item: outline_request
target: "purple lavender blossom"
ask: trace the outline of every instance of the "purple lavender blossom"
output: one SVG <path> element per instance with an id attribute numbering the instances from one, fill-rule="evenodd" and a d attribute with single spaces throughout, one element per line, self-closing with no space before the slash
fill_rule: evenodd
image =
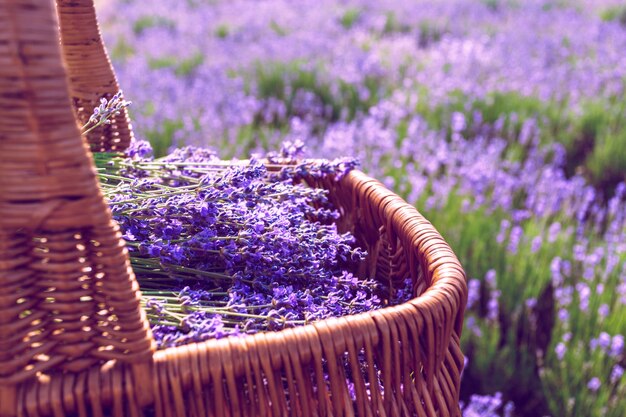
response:
<path id="1" fill-rule="evenodd" d="M 507 234 L 511 224 L 508 220 L 505 219 L 501 221 L 499 234 L 497 235 L 496 240 L 499 244 L 504 242 L 506 238 L 506 234 Z"/>
<path id="2" fill-rule="evenodd" d="M 624 369 L 622 366 L 615 364 L 617 365 L 614 365 L 611 371 L 610 380 L 612 384 L 617 384 L 621 379 L 624 373 Z"/>
<path id="3" fill-rule="evenodd" d="M 480 298 L 480 281 L 477 279 L 471 279 L 468 283 L 468 295 L 467 308 L 470 309 L 479 302 Z"/>
<path id="4" fill-rule="evenodd" d="M 528 309 L 532 309 L 531 310 L 535 308 L 537 304 L 537 299 L 535 298 L 530 298 L 525 301 L 525 305 Z"/>
<path id="5" fill-rule="evenodd" d="M 591 291 L 588 285 L 582 283 L 576 284 L 576 289 L 578 293 L 579 301 L 579 307 L 581 311 L 586 312 L 588 311 Z"/>
<path id="6" fill-rule="evenodd" d="M 509 240 L 507 248 L 508 251 L 513 254 L 517 253 L 518 247 L 523 234 L 523 229 L 519 225 L 515 225 L 511 230 L 509 237 Z"/>
<path id="7" fill-rule="evenodd" d="M 327 191 L 298 184 L 301 180 L 312 177 L 319 179 L 341 177 L 355 165 L 351 160 L 297 162 L 272 175 L 257 160 L 225 167 L 212 150 L 186 146 L 161 159 L 128 158 L 105 166 L 109 171 L 124 167 L 113 176 L 119 184 L 105 183 L 113 214 L 127 240 L 131 255 L 131 262 L 146 298 L 146 306 L 158 346 L 165 347 L 247 333 L 285 328 L 327 318 L 359 313 L 402 302 L 412 297 L 412 280 L 408 278 L 400 288 L 391 289 L 373 280 L 361 279 L 348 272 L 365 259 L 366 253 L 355 245 L 355 239 L 350 233 L 339 233 L 334 221 L 340 216 L 327 197 Z M 299 152 L 300 144 L 287 144 L 284 156 Z M 154 276 L 171 278 L 169 282 L 161 280 L 153 285 Z M 136 142 L 138 148 L 148 148 Z"/>
<path id="8" fill-rule="evenodd" d="M 602 304 L 598 309 L 598 314 L 601 319 L 606 319 L 608 316 L 610 312 L 610 309 L 608 305 L 606 304 Z"/>
<path id="9" fill-rule="evenodd" d="M 485 281 L 489 289 L 493 289 L 497 288 L 496 275 L 496 273 L 495 269 L 491 269 L 486 273 L 485 277 Z"/>
<path id="10" fill-rule="evenodd" d="M 487 318 L 495 323 L 498 319 L 499 311 L 499 302 L 498 300 L 500 295 L 500 291 L 492 291 L 489 299 L 487 305 Z"/>
<path id="11" fill-rule="evenodd" d="M 561 273 L 561 265 L 562 261 L 560 257 L 555 257 L 552 261 L 550 267 L 551 272 L 552 276 L 552 282 L 555 287 L 559 287 L 562 285 L 563 281 L 563 277 Z"/>
<path id="12" fill-rule="evenodd" d="M 531 252 L 533 253 L 537 253 L 540 249 L 542 245 L 542 238 L 541 236 L 538 236 L 534 237 L 531 243 Z"/>
<path id="13" fill-rule="evenodd" d="M 608 349 L 611 343 L 611 337 L 608 333 L 604 332 L 601 332 L 598 337 L 597 342 L 598 347 L 604 350 Z"/>
<path id="14" fill-rule="evenodd" d="M 555 349 L 555 353 L 559 361 L 562 361 L 567 350 L 567 348 L 563 342 L 559 342 L 556 346 Z"/>
<path id="15" fill-rule="evenodd" d="M 499 415 L 497 411 L 503 405 L 502 395 L 500 392 L 496 392 L 493 396 L 489 395 L 471 395 L 470 402 L 466 405 L 461 402 L 461 406 L 463 417 L 496 417 Z M 510 402 L 505 403 L 505 416 L 510 417 L 514 410 L 513 404 Z"/>
<path id="16" fill-rule="evenodd" d="M 452 115 L 452 131 L 456 133 L 458 133 L 462 131 L 466 128 L 466 122 L 464 114 L 459 112 L 454 112 Z"/>
<path id="17" fill-rule="evenodd" d="M 612 357 L 616 359 L 620 358 L 623 355 L 624 351 L 624 336 L 620 334 L 616 335 L 614 335 L 611 341 L 610 350 L 609 352 Z"/>
<path id="18" fill-rule="evenodd" d="M 588 381 L 587 386 L 588 389 L 593 392 L 597 392 L 600 388 L 601 386 L 601 382 L 598 377 L 593 377 Z"/>
<path id="19" fill-rule="evenodd" d="M 143 140 L 135 139 L 131 141 L 129 148 L 125 151 L 127 156 L 132 159 L 143 159 L 148 158 L 152 155 L 153 151 L 152 147 L 149 142 Z"/>
<path id="20" fill-rule="evenodd" d="M 465 325 L 468 330 L 475 336 L 477 337 L 481 337 L 482 335 L 482 331 L 476 320 L 477 319 L 473 316 L 469 316 L 465 321 Z"/>
<path id="21" fill-rule="evenodd" d="M 547 239 L 549 243 L 553 243 L 557 240 L 558 236 L 561 231 L 561 223 L 559 222 L 555 222 L 550 225 L 550 226 L 548 230 L 548 239 Z"/>

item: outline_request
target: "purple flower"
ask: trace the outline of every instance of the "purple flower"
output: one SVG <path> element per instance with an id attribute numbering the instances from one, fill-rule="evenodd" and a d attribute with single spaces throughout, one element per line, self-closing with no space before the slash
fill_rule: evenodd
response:
<path id="1" fill-rule="evenodd" d="M 468 283 L 468 295 L 467 308 L 469 309 L 473 306 L 479 301 L 480 297 L 480 281 L 477 279 L 471 279 Z"/>
<path id="2" fill-rule="evenodd" d="M 454 112 L 452 115 L 452 121 L 451 125 L 453 133 L 458 133 L 462 131 L 466 128 L 466 122 L 464 114 L 459 112 Z"/>
<path id="3" fill-rule="evenodd" d="M 595 266 L 593 265 L 585 265 L 584 267 L 583 274 L 583 278 L 587 281 L 592 282 L 595 277 Z"/>
<path id="4" fill-rule="evenodd" d="M 551 260 L 550 268 L 552 276 L 552 282 L 555 287 L 560 287 L 563 283 L 563 277 L 561 273 L 561 265 L 562 261 L 560 257 L 556 257 Z"/>
<path id="5" fill-rule="evenodd" d="M 506 417 L 513 417 L 515 409 L 513 402 L 509 402 L 505 404 L 503 412 L 504 412 L 503 416 Z"/>
<path id="6" fill-rule="evenodd" d="M 578 261 L 582 261 L 585 257 L 586 251 L 586 245 L 584 244 L 577 244 L 575 245 L 574 246 L 573 254 L 574 256 L 574 260 Z"/>
<path id="7" fill-rule="evenodd" d="M 511 225 L 510 221 L 509 221 L 505 219 L 501 221 L 500 225 L 500 229 L 499 233 L 496 238 L 497 243 L 503 243 L 506 238 L 506 235 Z"/>
<path id="8" fill-rule="evenodd" d="M 550 226 L 548 230 L 548 239 L 547 239 L 549 243 L 553 243 L 556 241 L 561 230 L 561 223 L 557 222 L 553 222 Z"/>
<path id="9" fill-rule="evenodd" d="M 491 269 L 489 270 L 488 270 L 485 276 L 485 281 L 488 287 L 488 288 L 493 289 L 497 288 L 496 276 L 496 272 L 495 269 Z"/>
<path id="10" fill-rule="evenodd" d="M 518 247 L 523 234 L 523 230 L 520 225 L 515 225 L 511 230 L 509 237 L 509 240 L 507 248 L 509 252 L 514 254 L 517 253 Z"/>
<path id="11" fill-rule="evenodd" d="M 624 373 L 624 368 L 618 364 L 614 365 L 611 371 L 610 379 L 611 383 L 616 384 L 620 381 Z"/>
<path id="12" fill-rule="evenodd" d="M 579 283 L 575 286 L 578 293 L 579 299 L 579 307 L 582 312 L 587 312 L 589 307 L 589 300 L 591 293 L 589 286 L 583 283 Z"/>
<path id="13" fill-rule="evenodd" d="M 611 341 L 610 349 L 609 352 L 612 357 L 617 359 L 618 358 L 623 354 L 624 348 L 624 336 L 620 334 L 616 335 L 614 335 Z"/>
<path id="14" fill-rule="evenodd" d="M 599 295 L 604 293 L 604 284 L 600 283 L 596 286 L 596 294 L 598 294 Z M 608 309 L 608 306 L 607 307 Z"/>
<path id="15" fill-rule="evenodd" d="M 534 237 L 531 243 L 531 252 L 534 253 L 538 252 L 540 249 L 542 245 L 542 238 L 541 236 L 538 236 Z"/>
<path id="16" fill-rule="evenodd" d="M 500 291 L 492 291 L 491 296 L 487 304 L 487 318 L 494 322 L 498 320 L 499 308 L 499 304 L 498 299 L 500 295 Z"/>
<path id="17" fill-rule="evenodd" d="M 602 304 L 598 309 L 598 313 L 601 319 L 605 319 L 609 314 L 610 313 L 610 309 L 608 305 L 606 304 Z"/>
<path id="18" fill-rule="evenodd" d="M 462 412 L 464 417 L 498 417 L 498 411 L 502 405 L 502 395 L 499 391 L 492 395 L 472 395 L 469 404 L 466 405 L 461 403 Z M 505 408 L 509 414 L 513 412 L 513 408 L 511 403 L 506 403 Z"/>
<path id="19" fill-rule="evenodd" d="M 599 389 L 601 385 L 599 378 L 595 377 L 594 377 L 588 381 L 587 386 L 588 389 L 593 392 L 597 392 Z"/>
<path id="20" fill-rule="evenodd" d="M 118 115 L 121 110 L 131 105 L 132 103 L 123 99 L 123 94 L 121 90 L 108 100 L 105 98 L 100 98 L 100 105 L 94 109 L 92 114 L 89 119 L 89 123 L 94 125 L 99 124 L 111 124 L 110 117 Z"/>
<path id="21" fill-rule="evenodd" d="M 465 325 L 470 332 L 477 337 L 481 337 L 482 335 L 482 330 L 481 330 L 479 325 L 478 325 L 474 316 L 468 316 L 465 321 Z"/>
<path id="22" fill-rule="evenodd" d="M 598 347 L 599 347 L 604 350 L 607 350 L 611 344 L 611 337 L 608 333 L 604 332 L 601 332 L 598 337 L 597 342 Z"/>
<path id="23" fill-rule="evenodd" d="M 126 154 L 129 158 L 134 159 L 142 159 L 147 158 L 152 155 L 153 149 L 149 142 L 144 140 L 133 139 L 130 144 L 127 150 L 126 149 Z"/>
<path id="24" fill-rule="evenodd" d="M 562 361 L 567 350 L 567 348 L 563 342 L 559 342 L 556 346 L 555 349 L 555 353 L 559 361 Z"/>

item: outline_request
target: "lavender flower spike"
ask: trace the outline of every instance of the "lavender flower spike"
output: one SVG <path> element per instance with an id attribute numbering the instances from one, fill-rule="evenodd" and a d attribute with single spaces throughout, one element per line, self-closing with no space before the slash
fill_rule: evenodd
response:
<path id="1" fill-rule="evenodd" d="M 588 382 L 587 387 L 590 391 L 595 392 L 599 389 L 601 385 L 601 381 L 596 377 L 594 377 Z"/>
<path id="2" fill-rule="evenodd" d="M 131 105 L 133 103 L 123 99 L 123 93 L 120 89 L 109 101 L 104 97 L 100 99 L 100 105 L 95 108 L 87 123 L 81 128 L 82 134 L 86 134 L 102 124 L 111 124 L 110 118 L 119 114 L 121 110 Z"/>

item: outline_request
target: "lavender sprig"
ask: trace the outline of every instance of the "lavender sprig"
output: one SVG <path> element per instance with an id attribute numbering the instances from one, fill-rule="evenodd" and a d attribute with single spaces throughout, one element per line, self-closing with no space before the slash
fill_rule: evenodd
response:
<path id="1" fill-rule="evenodd" d="M 85 124 L 81 128 L 81 133 L 84 135 L 92 131 L 103 124 L 110 124 L 111 122 L 110 118 L 117 115 L 125 108 L 131 105 L 132 101 L 127 101 L 123 99 L 123 93 L 120 89 L 109 101 L 104 97 L 100 99 L 100 105 L 94 108 L 93 113 Z"/>

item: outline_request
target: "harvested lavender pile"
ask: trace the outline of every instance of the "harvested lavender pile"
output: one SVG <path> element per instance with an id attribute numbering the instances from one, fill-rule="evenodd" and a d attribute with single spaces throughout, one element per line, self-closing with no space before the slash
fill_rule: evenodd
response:
<path id="1" fill-rule="evenodd" d="M 97 154 L 97 159 L 102 187 L 129 248 L 132 265 L 141 287 L 144 303 L 158 347 L 163 348 L 238 334 L 281 329 L 327 318 L 354 314 L 379 308 L 388 303 L 385 289 L 376 281 L 359 279 L 350 272 L 367 255 L 355 244 L 353 235 L 339 233 L 334 223 L 339 214 L 329 202 L 326 191 L 297 184 L 302 175 L 341 177 L 355 166 L 355 161 L 345 159 L 322 163 L 306 161 L 269 173 L 267 166 L 253 159 L 245 163 L 222 162 L 211 150 L 190 147 L 176 150 L 168 156 L 157 160 L 147 157 L 151 150 L 146 142 L 135 142 L 125 159 L 111 154 Z M 292 158 L 301 148 L 290 144 L 278 156 Z M 408 289 L 399 293 L 400 298 L 411 295 Z M 278 155 L 269 155 L 270 163 Z"/>

